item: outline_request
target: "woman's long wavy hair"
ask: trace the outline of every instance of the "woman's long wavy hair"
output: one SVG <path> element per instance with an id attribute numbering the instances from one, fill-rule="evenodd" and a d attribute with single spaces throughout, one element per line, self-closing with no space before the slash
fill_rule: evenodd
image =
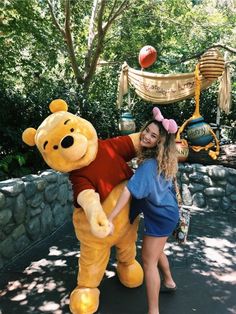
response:
<path id="1" fill-rule="evenodd" d="M 171 180 L 175 177 L 178 170 L 178 166 L 177 151 L 175 139 L 175 134 L 171 134 L 166 131 L 161 123 L 156 120 L 150 120 L 143 126 L 140 132 L 142 133 L 151 123 L 153 123 L 158 126 L 159 130 L 160 137 L 158 141 L 157 146 L 150 148 L 141 147 L 141 148 L 137 155 L 138 159 L 138 164 L 142 163 L 145 160 L 151 158 L 156 158 L 158 165 L 158 173 L 163 175 L 167 180 Z"/>

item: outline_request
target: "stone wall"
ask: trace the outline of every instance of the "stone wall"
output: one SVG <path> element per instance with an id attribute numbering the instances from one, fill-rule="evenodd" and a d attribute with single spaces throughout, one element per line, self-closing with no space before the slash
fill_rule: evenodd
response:
<path id="1" fill-rule="evenodd" d="M 214 210 L 220 210 L 227 211 L 236 212 L 236 169 L 228 168 L 222 166 L 214 165 L 208 166 L 204 166 L 200 164 L 189 164 L 185 163 L 179 165 L 179 171 L 177 177 L 181 192 L 183 203 L 186 205 L 191 205 L 202 208 L 210 208 Z"/>
<path id="2" fill-rule="evenodd" d="M 17 179 L 12 179 L 0 182 L 0 268 L 9 263 L 12 259 L 38 241 L 50 234 L 67 220 L 71 218 L 73 207 L 73 199 L 71 186 L 68 179 L 68 175 L 57 172 L 51 170 L 47 170 L 38 175 L 30 175 Z"/>
<path id="3" fill-rule="evenodd" d="M 39 175 L 31 175 L 20 178 L 0 182 L 0 268 L 12 261 L 12 259 L 38 241 L 44 238 L 55 230 L 67 220 L 71 218 L 73 207 L 73 201 L 71 185 L 68 179 L 68 175 L 57 172 L 51 170 L 47 170 Z M 236 169 L 228 168 L 221 166 L 205 166 L 198 164 L 189 164 L 185 163 L 179 165 L 178 180 L 184 204 L 204 208 L 210 208 L 214 210 L 220 210 L 232 212 L 236 212 Z"/>

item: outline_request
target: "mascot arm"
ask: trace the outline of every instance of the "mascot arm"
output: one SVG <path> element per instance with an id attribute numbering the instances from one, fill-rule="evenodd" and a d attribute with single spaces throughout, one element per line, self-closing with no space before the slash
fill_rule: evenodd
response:
<path id="1" fill-rule="evenodd" d="M 79 193 L 77 200 L 78 204 L 82 207 L 85 213 L 90 225 L 91 231 L 96 237 L 103 238 L 107 236 L 110 232 L 111 230 L 111 226 L 103 209 L 100 201 L 100 197 L 98 193 L 97 193 L 92 189 L 86 189 Z"/>

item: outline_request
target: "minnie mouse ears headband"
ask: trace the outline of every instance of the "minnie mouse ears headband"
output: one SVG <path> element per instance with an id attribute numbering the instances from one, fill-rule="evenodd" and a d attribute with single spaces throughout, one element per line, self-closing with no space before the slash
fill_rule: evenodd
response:
<path id="1" fill-rule="evenodd" d="M 153 110 L 153 118 L 159 122 L 161 122 L 164 128 L 168 133 L 175 134 L 177 132 L 178 128 L 177 123 L 172 119 L 165 119 L 161 113 L 160 109 L 158 107 L 154 107 Z"/>

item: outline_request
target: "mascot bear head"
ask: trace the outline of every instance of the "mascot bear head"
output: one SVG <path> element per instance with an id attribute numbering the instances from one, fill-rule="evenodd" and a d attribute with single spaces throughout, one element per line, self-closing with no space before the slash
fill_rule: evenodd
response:
<path id="1" fill-rule="evenodd" d="M 79 169 L 88 165 L 95 159 L 98 147 L 98 140 L 96 131 L 90 122 L 67 111 L 68 107 L 65 101 L 60 99 L 52 101 L 49 106 L 50 110 L 53 113 L 47 117 L 36 130 L 35 128 L 27 128 L 22 135 L 23 142 L 30 146 L 36 145 L 47 165 L 52 169 L 63 172 L 69 172 L 75 169 Z"/>

